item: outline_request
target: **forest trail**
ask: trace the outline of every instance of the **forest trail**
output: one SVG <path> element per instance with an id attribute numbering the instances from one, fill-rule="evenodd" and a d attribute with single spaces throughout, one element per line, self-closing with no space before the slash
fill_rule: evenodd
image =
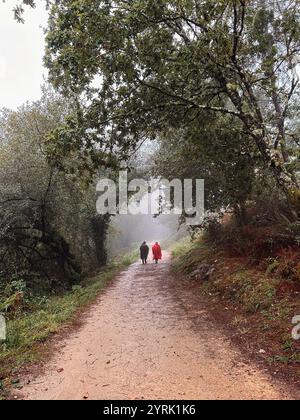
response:
<path id="1" fill-rule="evenodd" d="M 274 383 L 269 376 L 250 363 L 245 363 L 241 354 L 209 319 L 201 298 L 191 299 L 196 294 L 191 290 L 186 290 L 170 272 L 170 256 L 166 254 L 163 263 L 156 266 L 151 263 L 146 266 L 136 263 L 120 274 L 114 282 L 90 309 L 82 327 L 70 335 L 59 344 L 52 357 L 38 377 L 30 378 L 30 384 L 25 386 L 20 392 L 23 399 L 48 399 L 52 400 L 65 399 L 177 399 L 181 400 L 194 399 L 289 399 L 294 398 L 278 383 Z"/>

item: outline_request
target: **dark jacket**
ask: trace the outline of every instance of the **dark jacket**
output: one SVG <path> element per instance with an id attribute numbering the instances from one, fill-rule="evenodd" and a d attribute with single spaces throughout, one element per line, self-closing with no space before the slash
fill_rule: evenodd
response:
<path id="1" fill-rule="evenodd" d="M 142 244 L 141 248 L 140 246 L 140 251 L 141 259 L 144 260 L 148 258 L 149 253 L 149 249 L 148 245 L 144 244 Z"/>

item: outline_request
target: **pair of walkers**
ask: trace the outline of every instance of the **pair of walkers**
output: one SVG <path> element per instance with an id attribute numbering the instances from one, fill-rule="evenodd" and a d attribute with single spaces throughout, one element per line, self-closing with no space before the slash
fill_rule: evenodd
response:
<path id="1" fill-rule="evenodd" d="M 150 249 L 146 242 L 147 241 L 144 241 L 140 248 L 140 252 L 141 258 L 143 264 L 147 264 L 147 262 L 149 254 Z M 158 263 L 158 261 L 162 259 L 162 253 L 161 248 L 158 242 L 156 242 L 152 247 L 153 260 L 154 260 L 157 265 Z"/>

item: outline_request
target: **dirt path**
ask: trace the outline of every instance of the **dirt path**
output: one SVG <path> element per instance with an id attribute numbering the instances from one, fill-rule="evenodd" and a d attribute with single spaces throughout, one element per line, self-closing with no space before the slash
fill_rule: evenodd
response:
<path id="1" fill-rule="evenodd" d="M 180 290 L 180 284 L 170 273 L 169 257 L 160 265 L 156 266 L 152 264 L 145 266 L 135 264 L 126 271 L 120 274 L 114 283 L 91 309 L 83 326 L 64 341 L 45 368 L 46 373 L 34 379 L 22 391 L 23 398 L 28 399 L 233 399 L 286 399 L 292 397 L 278 384 L 274 384 L 268 375 L 249 364 L 245 364 L 239 351 L 230 344 L 225 336 L 209 321 L 204 307 L 190 299 L 192 291 Z"/>

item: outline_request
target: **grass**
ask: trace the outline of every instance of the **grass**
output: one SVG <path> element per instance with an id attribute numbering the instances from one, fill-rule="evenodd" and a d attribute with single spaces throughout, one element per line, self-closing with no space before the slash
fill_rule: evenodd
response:
<path id="1" fill-rule="evenodd" d="M 73 290 L 61 296 L 54 296 L 42 300 L 38 308 L 31 312 L 24 313 L 20 313 L 13 319 L 7 321 L 7 339 L 4 343 L 0 344 L 0 398 L 4 398 L 6 386 L 14 383 L 13 375 L 14 377 L 22 366 L 40 360 L 43 356 L 41 345 L 54 334 L 60 331 L 62 328 L 76 319 L 81 311 L 94 301 L 116 275 L 120 271 L 128 266 L 137 259 L 137 253 L 132 253 L 115 259 L 109 266 L 95 277 L 86 280 L 83 285 L 73 287 Z"/>

